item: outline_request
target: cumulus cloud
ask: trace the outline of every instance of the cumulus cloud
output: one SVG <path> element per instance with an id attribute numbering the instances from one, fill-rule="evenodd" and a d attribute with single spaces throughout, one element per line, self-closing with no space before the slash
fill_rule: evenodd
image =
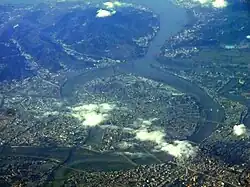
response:
<path id="1" fill-rule="evenodd" d="M 161 130 L 155 130 L 149 131 L 146 126 L 142 124 L 142 127 L 139 129 L 135 131 L 135 138 L 138 140 L 143 141 L 147 141 L 152 142 L 157 145 L 154 147 L 158 150 L 163 151 L 177 158 L 181 158 L 184 157 L 188 158 L 195 155 L 197 148 L 193 146 L 187 141 L 181 141 L 177 140 L 172 143 L 167 143 L 165 139 L 165 133 Z M 146 120 L 142 120 L 140 121 L 144 121 Z"/>
<path id="2" fill-rule="evenodd" d="M 207 4 L 211 1 L 209 0 L 194 0 L 197 1 L 202 4 Z"/>
<path id="3" fill-rule="evenodd" d="M 115 6 L 113 2 L 104 2 L 103 4 L 106 8 L 111 9 L 113 9 Z"/>
<path id="4" fill-rule="evenodd" d="M 218 8 L 222 8 L 226 7 L 228 3 L 226 2 L 228 1 L 222 0 L 216 0 L 212 2 L 213 7 Z"/>
<path id="5" fill-rule="evenodd" d="M 107 17 L 111 16 L 116 13 L 115 9 L 114 11 L 112 11 L 101 9 L 97 10 L 97 12 L 96 17 L 100 18 L 103 17 Z"/>
<path id="6" fill-rule="evenodd" d="M 233 133 L 237 136 L 241 136 L 247 134 L 247 130 L 245 125 L 244 124 L 240 124 L 238 125 L 234 125 L 233 129 Z"/>
<path id="7" fill-rule="evenodd" d="M 117 7 L 125 6 L 126 4 L 127 3 L 123 3 L 118 1 L 114 1 L 112 2 L 104 2 L 103 5 L 104 5 L 106 9 L 112 9 L 112 10 Z"/>
<path id="8" fill-rule="evenodd" d="M 161 148 L 161 150 L 167 152 L 173 156 L 178 158 L 185 157 L 190 157 L 195 155 L 197 150 L 197 148 L 192 146 L 189 142 L 185 141 L 174 140 L 173 144 L 166 143 L 162 143 Z"/>
<path id="9" fill-rule="evenodd" d="M 153 142 L 157 144 L 161 144 L 164 140 L 165 134 L 163 132 L 159 131 L 150 131 L 150 132 L 146 129 L 141 129 L 136 131 L 136 139 L 140 140 L 141 141 L 149 141 Z"/>
<path id="10" fill-rule="evenodd" d="M 71 108 L 71 115 L 76 118 L 80 120 L 84 126 L 95 126 L 99 125 L 103 122 L 108 119 L 109 115 L 109 112 L 113 110 L 115 107 L 116 106 L 108 103 L 102 103 L 100 104 L 85 104 Z"/>
<path id="11" fill-rule="evenodd" d="M 226 0 L 194 0 L 194 1 L 198 2 L 197 1 L 203 5 L 207 5 L 207 6 L 211 5 L 215 8 L 225 8 L 228 4 Z"/>
<path id="12" fill-rule="evenodd" d="M 128 6 L 132 5 L 131 4 L 119 2 L 120 1 L 107 1 L 109 2 L 104 2 L 103 4 L 103 8 L 105 9 L 99 9 L 97 12 L 96 17 L 102 18 L 100 17 L 106 17 L 114 15 L 116 13 L 116 9 L 120 7 Z"/>
<path id="13" fill-rule="evenodd" d="M 90 112 L 85 114 L 84 117 L 85 120 L 83 121 L 83 125 L 88 126 L 94 126 L 98 125 L 107 119 L 107 114 L 97 113 L 96 111 L 92 111 Z"/>

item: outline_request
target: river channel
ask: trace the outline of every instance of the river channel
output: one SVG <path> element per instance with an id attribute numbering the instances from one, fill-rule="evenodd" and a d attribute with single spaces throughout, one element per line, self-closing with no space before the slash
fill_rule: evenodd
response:
<path id="1" fill-rule="evenodd" d="M 125 64 L 121 64 L 111 67 L 92 70 L 86 73 L 80 74 L 76 76 L 70 76 L 62 87 L 61 92 L 64 99 L 71 99 L 74 91 L 76 87 L 89 81 L 101 77 L 108 77 L 122 73 L 125 74 L 129 73 L 147 78 L 164 83 L 195 97 L 199 103 L 200 107 L 204 110 L 206 121 L 202 122 L 196 132 L 187 139 L 198 144 L 203 140 L 209 136 L 216 128 L 218 123 L 224 122 L 224 109 L 217 103 L 201 88 L 188 80 L 182 78 L 169 72 L 166 72 L 158 68 L 160 64 L 155 60 L 155 55 L 159 53 L 160 49 L 168 38 L 180 31 L 187 22 L 187 15 L 184 9 L 180 8 L 165 0 L 129 0 L 133 3 L 147 6 L 160 16 L 160 29 L 156 36 L 150 45 L 147 53 L 144 57 Z M 54 177 L 61 179 L 69 172 L 67 167 L 60 167 L 64 165 L 78 169 L 87 169 L 101 171 L 106 171 L 124 169 L 135 167 L 133 163 L 128 162 L 125 158 L 115 152 L 105 153 L 95 152 L 94 150 L 71 148 L 41 148 L 24 146 L 22 147 L 2 148 L 2 155 L 13 155 L 23 157 L 49 160 L 59 164 L 51 173 L 48 182 Z M 138 165 L 142 164 L 159 163 L 151 157 L 153 156 L 145 156 L 145 157 L 132 160 Z M 163 160 L 167 159 L 165 154 L 163 155 L 157 155 L 157 157 Z M 27 1 L 29 0 L 18 0 L 18 2 Z M 41 0 L 33 0 L 37 2 Z"/>
<path id="2" fill-rule="evenodd" d="M 110 67 L 98 69 L 82 74 L 69 78 L 62 88 L 62 95 L 66 98 L 72 97 L 72 91 L 76 85 L 80 84 L 84 84 L 86 82 L 99 77 L 109 77 L 115 74 L 120 73 L 131 73 L 135 75 L 140 76 L 154 80 L 160 82 L 167 84 L 181 91 L 196 97 L 205 113 L 206 120 L 202 123 L 196 131 L 189 139 L 191 142 L 199 143 L 211 134 L 219 123 L 223 122 L 224 118 L 224 111 L 222 107 L 216 102 L 202 89 L 197 85 L 187 80 L 168 72 L 163 71 L 158 68 L 153 67 L 159 65 L 155 58 L 155 55 L 160 52 L 160 49 L 168 38 L 173 35 L 180 31 L 187 22 L 187 15 L 184 9 L 176 6 L 169 2 L 162 0 L 155 1 L 149 0 L 138 0 L 135 2 L 132 0 L 130 2 L 139 4 L 144 5 L 152 9 L 156 13 L 160 16 L 160 29 L 153 41 L 151 43 L 147 53 L 144 57 L 136 60 L 132 62 L 125 64 L 116 65 L 115 67 Z"/>

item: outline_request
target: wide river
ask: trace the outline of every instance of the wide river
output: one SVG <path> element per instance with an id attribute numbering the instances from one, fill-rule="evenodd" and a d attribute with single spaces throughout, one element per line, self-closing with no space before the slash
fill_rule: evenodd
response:
<path id="1" fill-rule="evenodd" d="M 201 106 L 204 110 L 206 117 L 206 121 L 200 125 L 196 132 L 188 139 L 194 142 L 199 143 L 211 134 L 219 123 L 223 122 L 224 118 L 224 111 L 222 107 L 217 103 L 202 89 L 197 85 L 187 80 L 173 74 L 166 72 L 160 70 L 151 66 L 159 65 L 155 58 L 155 55 L 160 52 L 160 49 L 168 38 L 173 35 L 180 31 L 187 22 L 187 15 L 185 10 L 181 8 L 176 6 L 169 2 L 164 0 L 135 0 L 137 1 L 131 0 L 129 2 L 135 3 L 147 6 L 160 16 L 160 30 L 157 35 L 151 43 L 147 53 L 144 57 L 129 63 L 117 65 L 116 67 L 109 67 L 95 70 L 69 78 L 62 88 L 62 93 L 66 98 L 71 96 L 75 86 L 79 84 L 83 84 L 86 82 L 99 77 L 107 77 L 112 76 L 118 72 L 121 73 L 130 73 L 147 78 L 167 84 L 181 91 L 191 95 L 195 97 L 199 100 Z"/>
<path id="2" fill-rule="evenodd" d="M 99 77 L 108 77 L 118 73 L 131 73 L 135 75 L 141 76 L 167 84 L 181 91 L 196 97 L 205 113 L 206 121 L 200 124 L 200 125 L 196 132 L 191 137 L 187 138 L 195 143 L 199 143 L 211 134 L 216 128 L 217 124 L 224 120 L 224 113 L 223 108 L 210 97 L 208 95 L 205 91 L 195 84 L 187 80 L 168 72 L 165 72 L 158 68 L 152 68 L 155 67 L 160 67 L 154 56 L 159 53 L 160 49 L 168 38 L 180 31 L 187 22 L 187 16 L 185 10 L 175 6 L 165 0 L 130 0 L 130 2 L 147 6 L 160 15 L 160 30 L 157 35 L 151 43 L 147 53 L 144 57 L 126 64 L 121 64 L 116 66 L 93 70 L 86 73 L 75 76 L 70 76 L 62 88 L 61 92 L 65 99 L 72 98 L 73 94 L 72 90 L 78 85 Z M 13 154 L 25 157 L 42 158 L 52 157 L 58 159 L 60 162 L 48 179 L 48 183 L 53 178 L 62 178 L 67 173 L 65 168 L 60 166 L 64 164 L 71 167 L 75 167 L 81 169 L 85 169 L 90 167 L 99 170 L 115 170 L 117 169 L 134 167 L 135 166 L 128 163 L 126 159 L 121 159 L 121 156 L 107 153 L 101 153 L 89 150 L 76 150 L 75 147 L 71 148 L 42 148 L 23 146 L 25 147 L 16 147 L 13 149 L 2 148 L 2 154 L 11 155 Z M 145 158 L 139 159 L 137 164 L 155 163 L 156 161 L 150 157 L 146 160 Z M 12 1 L 16 3 L 31 2 L 41 2 L 41 0 L 2 0 L 8 2 Z M 166 159 L 165 153 L 162 158 Z M 94 1 L 101 1 L 99 0 L 91 0 Z M 163 106 L 166 103 L 162 103 Z"/>

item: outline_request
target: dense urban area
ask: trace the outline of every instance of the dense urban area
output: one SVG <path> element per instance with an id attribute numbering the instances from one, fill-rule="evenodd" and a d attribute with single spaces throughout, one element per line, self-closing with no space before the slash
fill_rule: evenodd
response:
<path id="1" fill-rule="evenodd" d="M 44 186 L 125 187 L 173 187 L 178 186 L 199 187 L 203 186 L 226 187 L 250 186 L 250 145 L 249 136 L 250 118 L 249 111 L 250 85 L 249 71 L 250 33 L 249 5 L 244 1 L 235 2 L 228 1 L 227 8 L 218 8 L 218 4 L 212 1 L 202 4 L 198 1 L 180 1 L 167 2 L 158 0 L 167 4 L 161 7 L 150 7 L 153 1 L 123 2 L 114 1 L 110 2 L 95 1 L 91 2 L 66 1 L 31 4 L 20 3 L 14 4 L 0 4 L 0 158 L 0 186 Z M 170 6 L 176 11 L 182 11 L 187 22 L 183 25 L 178 25 L 183 18 L 169 18 L 167 11 L 162 13 L 165 7 Z M 178 24 L 170 28 L 163 23 Z M 172 28 L 172 34 L 166 34 Z"/>

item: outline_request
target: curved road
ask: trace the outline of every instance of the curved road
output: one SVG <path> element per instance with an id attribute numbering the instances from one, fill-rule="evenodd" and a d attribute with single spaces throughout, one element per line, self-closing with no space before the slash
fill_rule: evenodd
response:
<path id="1" fill-rule="evenodd" d="M 99 77 L 109 77 L 117 74 L 118 73 L 130 73 L 147 78 L 167 84 L 181 91 L 196 97 L 200 102 L 201 106 L 204 110 L 206 115 L 207 122 L 203 123 L 191 137 L 189 137 L 189 140 L 197 143 L 201 142 L 204 138 L 208 137 L 215 129 L 218 123 L 223 122 L 224 118 L 224 112 L 223 108 L 210 97 L 208 95 L 205 91 L 195 84 L 184 79 L 167 72 L 164 72 L 156 68 L 151 67 L 158 64 L 154 57 L 159 52 L 162 45 L 163 45 L 167 38 L 181 30 L 181 29 L 186 22 L 186 14 L 184 10 L 180 8 L 175 6 L 169 2 L 162 0 L 155 1 L 149 0 L 137 0 L 137 4 L 143 4 L 151 8 L 160 15 L 160 30 L 150 45 L 148 52 L 146 56 L 140 59 L 134 61 L 127 64 L 120 64 L 113 67 L 110 67 L 98 69 L 67 79 L 69 80 L 62 86 L 62 94 L 65 98 L 70 97 L 75 86 L 79 84 L 83 84 L 86 82 Z"/>

